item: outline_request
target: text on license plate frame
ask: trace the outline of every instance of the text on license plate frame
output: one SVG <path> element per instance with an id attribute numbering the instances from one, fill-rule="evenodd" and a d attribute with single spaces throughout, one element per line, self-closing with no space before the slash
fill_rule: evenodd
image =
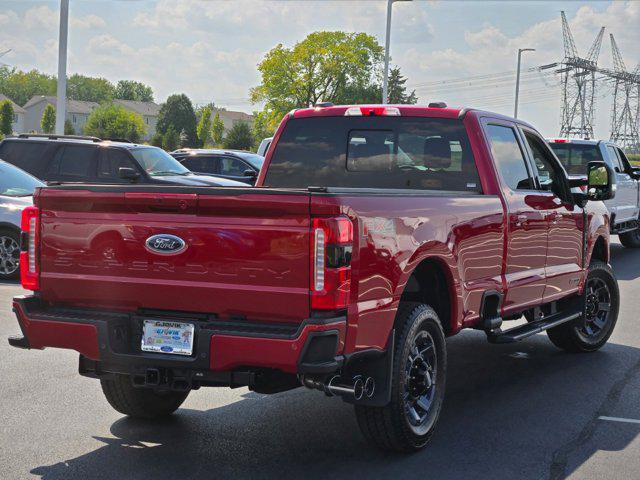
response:
<path id="1" fill-rule="evenodd" d="M 194 323 L 163 320 L 143 319 L 142 331 L 141 350 L 145 352 L 190 356 L 193 354 L 193 348 L 195 327 Z"/>

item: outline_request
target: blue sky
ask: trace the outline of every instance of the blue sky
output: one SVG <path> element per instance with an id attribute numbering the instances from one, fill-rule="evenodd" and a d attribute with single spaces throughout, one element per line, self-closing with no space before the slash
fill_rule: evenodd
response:
<path id="1" fill-rule="evenodd" d="M 312 31 L 337 29 L 372 33 L 383 43 L 386 1 L 260 1 L 256 0 L 216 1 L 170 0 L 71 0 L 71 25 L 69 43 L 69 72 L 103 76 L 113 81 L 123 78 L 140 80 L 153 86 L 158 102 L 175 92 L 185 92 L 197 103 L 212 101 L 229 108 L 246 111 L 257 109 L 248 102 L 248 90 L 259 82 L 256 65 L 267 51 L 279 42 L 290 46 Z M 399 65 L 422 101 L 444 100 L 452 104 L 475 106 L 512 114 L 513 73 L 517 47 L 532 47 L 538 50 L 524 57 L 524 69 L 560 60 L 563 56 L 560 11 L 564 10 L 569 18 L 578 49 L 584 55 L 602 25 L 614 34 L 630 69 L 640 61 L 640 2 L 543 2 L 417 1 L 394 4 L 391 50 L 394 64 Z M 0 50 L 13 49 L 2 61 L 23 69 L 36 68 L 53 73 L 56 69 L 57 47 L 57 1 L 0 1 Z M 552 75 L 543 78 L 535 73 L 527 73 L 523 81 L 521 117 L 531 121 L 546 135 L 556 135 L 559 125 L 559 80 Z M 607 136 L 610 111 L 610 86 L 605 84 L 599 91 L 596 127 L 599 136 Z M 493 75 L 504 71 L 505 77 L 488 81 L 475 80 L 464 84 L 433 84 L 438 81 L 482 75 Z M 602 46 L 601 65 L 610 66 L 609 39 L 607 34 Z"/>

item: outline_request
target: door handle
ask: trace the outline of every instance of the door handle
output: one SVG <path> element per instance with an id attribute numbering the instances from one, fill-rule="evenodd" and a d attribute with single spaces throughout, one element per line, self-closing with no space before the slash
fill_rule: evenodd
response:
<path id="1" fill-rule="evenodd" d="M 516 220 L 515 225 L 516 227 L 520 227 L 527 224 L 528 223 L 528 219 L 527 215 L 521 214 L 520 214 L 516 216 Z"/>

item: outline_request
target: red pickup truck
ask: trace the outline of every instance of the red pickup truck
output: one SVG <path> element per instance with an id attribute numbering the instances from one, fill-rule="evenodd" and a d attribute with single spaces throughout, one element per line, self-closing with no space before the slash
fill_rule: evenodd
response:
<path id="1" fill-rule="evenodd" d="M 170 414 L 178 408 L 191 390 L 206 386 L 246 387 L 266 394 L 304 386 L 353 402 L 361 431 L 374 445 L 405 452 L 423 447 L 432 435 L 444 398 L 447 363 L 445 338 L 465 328 L 482 329 L 493 343 L 513 342 L 546 330 L 553 344 L 572 353 L 598 350 L 612 334 L 619 308 L 618 284 L 609 266 L 609 218 L 601 201 L 614 195 L 613 173 L 598 161 L 588 165 L 587 182 L 569 177 L 537 130 L 521 121 L 484 111 L 431 106 L 327 106 L 295 110 L 281 122 L 255 188 L 62 184 L 39 189 L 23 217 L 22 285 L 35 294 L 14 298 L 14 308 L 23 336 L 9 339 L 15 347 L 38 349 L 54 347 L 78 350 L 80 374 L 100 379 L 105 396 L 115 409 L 127 415 L 151 418 Z M 524 317 L 527 321 L 505 330 L 503 322 Z"/>

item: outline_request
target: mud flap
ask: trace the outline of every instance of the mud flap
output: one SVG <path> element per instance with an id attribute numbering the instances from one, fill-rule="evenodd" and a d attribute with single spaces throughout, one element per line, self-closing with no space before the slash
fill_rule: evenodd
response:
<path id="1" fill-rule="evenodd" d="M 372 397 L 363 396 L 361 400 L 356 400 L 352 397 L 348 396 L 341 397 L 345 402 L 360 405 L 380 407 L 386 406 L 391 401 L 391 392 L 395 337 L 395 330 L 392 330 L 387 343 L 387 347 L 385 351 L 375 350 L 366 350 L 352 354 L 345 359 L 345 364 L 342 370 L 342 375 L 349 378 L 354 377 L 359 375 L 363 377 L 372 377 L 375 381 L 375 390 Z"/>

